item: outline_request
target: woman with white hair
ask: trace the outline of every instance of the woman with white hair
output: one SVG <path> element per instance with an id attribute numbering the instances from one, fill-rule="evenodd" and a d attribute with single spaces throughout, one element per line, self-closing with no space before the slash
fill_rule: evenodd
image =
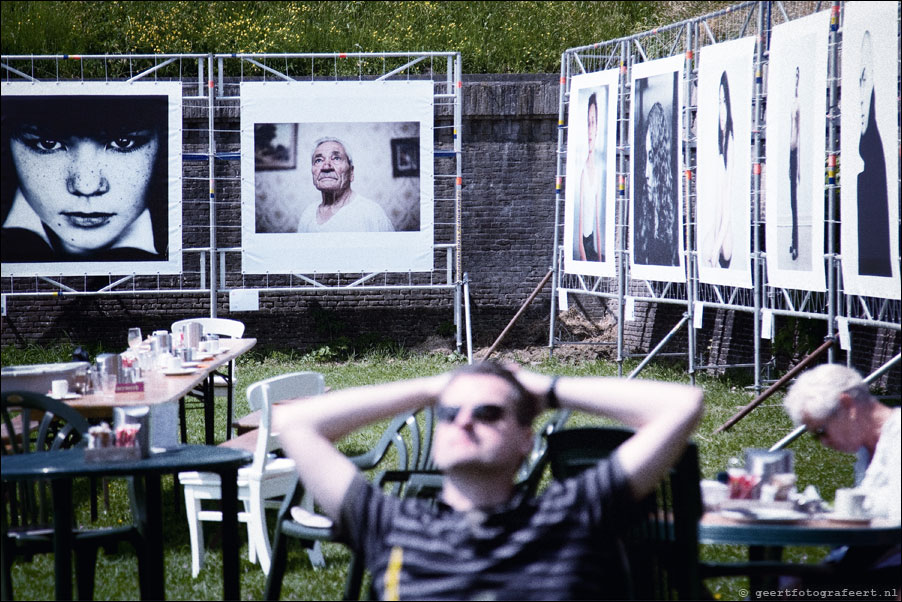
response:
<path id="1" fill-rule="evenodd" d="M 814 437 L 827 447 L 846 453 L 857 453 L 858 461 L 855 467 L 856 487 L 865 492 L 871 515 L 885 523 L 899 525 L 902 520 L 902 410 L 886 406 L 873 397 L 859 373 L 842 365 L 825 364 L 803 373 L 789 390 L 783 404 L 794 423 L 805 426 Z M 876 547 L 837 548 L 827 557 L 826 562 L 836 563 L 843 576 L 853 572 L 866 583 L 894 585 L 899 583 L 900 548 L 899 544 L 888 549 Z"/>

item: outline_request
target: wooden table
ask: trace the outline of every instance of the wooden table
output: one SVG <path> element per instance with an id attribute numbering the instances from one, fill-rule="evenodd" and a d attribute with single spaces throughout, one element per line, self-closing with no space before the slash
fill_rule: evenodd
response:
<path id="1" fill-rule="evenodd" d="M 145 406 L 155 406 L 176 402 L 199 388 L 203 391 L 205 416 L 206 444 L 213 444 L 213 390 L 212 375 L 214 371 L 250 350 L 256 343 L 256 338 L 244 338 L 240 339 L 220 339 L 220 349 L 224 350 L 212 359 L 202 362 L 197 370 L 187 375 L 169 376 L 158 370 L 144 372 L 144 392 L 117 393 L 113 396 L 104 396 L 98 391 L 75 399 L 67 400 L 67 404 L 76 409 L 89 419 L 111 419 L 114 407 Z"/>

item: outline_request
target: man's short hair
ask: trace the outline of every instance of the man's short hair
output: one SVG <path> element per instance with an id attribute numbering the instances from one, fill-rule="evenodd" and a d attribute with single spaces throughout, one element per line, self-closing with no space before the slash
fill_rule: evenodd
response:
<path id="1" fill-rule="evenodd" d="M 840 405 L 840 396 L 846 392 L 856 399 L 863 400 L 870 398 L 870 393 L 867 385 L 856 370 L 837 364 L 824 364 L 803 373 L 790 388 L 784 400 L 784 407 L 795 424 L 802 424 L 806 418 L 816 420 L 824 420 Z"/>
<path id="2" fill-rule="evenodd" d="M 314 146 L 311 152 L 311 162 L 312 160 L 317 148 L 322 144 L 326 142 L 334 142 L 340 144 L 344 150 L 345 154 L 347 157 L 349 165 L 353 166 L 353 160 L 348 145 L 343 140 L 333 137 L 322 137 L 315 141 Z"/>
<path id="3" fill-rule="evenodd" d="M 495 376 L 505 381 L 510 387 L 510 394 L 507 399 L 514 403 L 515 413 L 518 423 L 528 427 L 539 412 L 539 400 L 533 395 L 527 391 L 512 372 L 497 362 L 487 360 L 463 366 L 453 371 L 446 387 L 450 386 L 458 377 L 468 375 L 486 375 Z"/>

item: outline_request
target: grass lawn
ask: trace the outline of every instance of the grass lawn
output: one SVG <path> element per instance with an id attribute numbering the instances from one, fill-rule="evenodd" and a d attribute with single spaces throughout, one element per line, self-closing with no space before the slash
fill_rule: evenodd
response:
<path id="1" fill-rule="evenodd" d="M 343 362 L 321 362 L 314 357 L 279 353 L 252 354 L 238 360 L 235 418 L 248 412 L 243 390 L 257 380 L 292 371 L 315 370 L 324 373 L 327 385 L 335 389 L 439 373 L 464 363 L 464 358 L 456 354 L 409 355 L 403 352 L 375 353 Z M 792 424 L 783 411 L 777 395 L 724 434 L 714 434 L 715 429 L 751 400 L 753 394 L 744 387 L 746 383 L 723 377 L 700 375 L 696 382 L 706 390 L 706 415 L 694 438 L 698 442 L 703 477 L 712 478 L 747 447 L 768 447 L 792 429 Z M 205 566 L 196 580 L 190 575 L 190 550 L 183 500 L 174 493 L 172 479 L 164 478 L 164 538 L 166 550 L 166 594 L 169 599 L 220 600 L 222 595 L 220 551 L 217 525 L 210 525 L 206 532 L 207 554 Z M 328 600 L 341 598 L 349 555 L 342 545 L 327 544 L 323 550 L 328 564 L 326 569 L 313 570 L 299 545 L 290 546 L 289 567 L 283 588 L 282 599 Z M 813 483 L 825 499 L 832 499 L 835 488 L 851 485 L 853 458 L 824 448 L 807 436 L 793 443 L 800 489 Z M 138 599 L 137 563 L 129 547 L 123 544 L 117 554 L 99 553 L 95 595 L 97 599 Z M 24 600 L 45 600 L 53 598 L 53 555 L 42 555 L 29 562 L 17 562 L 13 569 L 14 596 Z M 552 359 L 531 366 L 535 371 L 568 375 L 616 375 L 616 364 L 601 362 L 567 363 Z M 262 598 L 265 579 L 258 565 L 247 562 L 246 532 L 241 526 L 242 548 L 242 598 L 253 600 Z M 100 524 L 113 525 L 130 520 L 124 482 L 111 481 L 110 510 L 101 511 Z M 48 351 L 3 349 L 3 365 L 64 360 L 71 349 L 62 348 Z M 381 431 L 379 424 L 352 435 L 339 445 L 347 452 L 361 452 L 375 442 Z M 742 560 L 747 553 L 744 547 L 702 546 L 702 559 L 722 562 Z M 747 586 L 744 579 L 718 579 L 705 582 L 717 599 L 737 599 L 740 588 Z M 682 366 L 652 364 L 640 375 L 644 378 L 689 382 Z M 196 443 L 203 442 L 202 412 L 189 412 L 189 441 Z M 787 558 L 808 562 L 821 558 L 826 550 L 814 548 L 788 549 Z M 88 492 L 86 483 L 76 485 L 80 523 L 88 523 Z M 216 437 L 224 438 L 225 403 L 217 404 Z M 598 418 L 575 414 L 567 424 L 577 426 L 599 422 Z"/>

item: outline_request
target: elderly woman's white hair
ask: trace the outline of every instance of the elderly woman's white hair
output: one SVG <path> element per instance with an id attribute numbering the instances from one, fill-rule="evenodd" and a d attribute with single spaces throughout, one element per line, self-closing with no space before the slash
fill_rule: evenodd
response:
<path id="1" fill-rule="evenodd" d="M 345 154 L 347 157 L 349 165 L 353 166 L 353 160 L 348 146 L 342 139 L 327 136 L 317 139 L 315 142 L 311 152 L 311 160 L 317 149 L 321 144 L 328 142 L 334 142 L 340 144 L 344 150 Z"/>
<path id="2" fill-rule="evenodd" d="M 836 364 L 824 364 L 803 373 L 790 388 L 784 400 L 784 407 L 795 424 L 802 424 L 805 419 L 824 420 L 836 410 L 840 403 L 840 396 L 846 392 L 856 399 L 867 399 L 870 395 L 868 387 L 858 372 L 845 366 Z"/>

